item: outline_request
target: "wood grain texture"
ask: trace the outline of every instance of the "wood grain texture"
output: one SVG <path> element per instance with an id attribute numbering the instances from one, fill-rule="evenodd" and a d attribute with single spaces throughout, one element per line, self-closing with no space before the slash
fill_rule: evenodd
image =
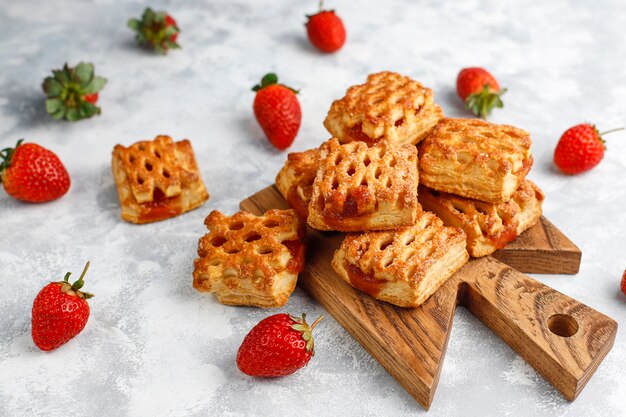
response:
<path id="1" fill-rule="evenodd" d="M 460 305 L 467 308 L 527 361 L 568 399 L 573 400 L 585 385 L 614 342 L 617 326 L 614 320 L 550 288 L 491 257 L 473 259 L 462 268 L 419 308 L 407 309 L 376 300 L 366 294 L 352 288 L 335 273 L 330 264 L 334 252 L 343 239 L 343 235 L 334 233 L 321 233 L 310 230 L 306 269 L 300 275 L 298 284 L 330 312 L 338 322 L 427 410 L 431 405 L 439 377 L 456 307 Z M 288 208 L 276 188 L 270 187 L 241 202 L 241 209 L 260 214 L 270 208 Z"/>
<path id="2" fill-rule="evenodd" d="M 523 233 L 504 248 L 495 252 L 491 256 L 505 263 L 521 272 L 544 274 L 576 274 L 579 270 L 582 254 L 579 248 L 548 220 L 542 216 L 537 224 Z"/>

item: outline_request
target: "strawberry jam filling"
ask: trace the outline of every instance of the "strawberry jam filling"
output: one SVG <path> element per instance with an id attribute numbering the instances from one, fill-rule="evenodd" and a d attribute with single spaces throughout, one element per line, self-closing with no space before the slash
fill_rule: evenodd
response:
<path id="1" fill-rule="evenodd" d="M 346 129 L 347 136 L 349 136 L 352 140 L 365 142 L 368 146 L 372 146 L 379 141 L 377 139 L 373 139 L 366 135 L 362 130 L 362 124 L 358 124 Z"/>
<path id="2" fill-rule="evenodd" d="M 293 274 L 297 274 L 301 272 L 304 267 L 305 255 L 305 245 L 299 240 L 283 241 L 282 244 L 287 247 L 290 252 L 292 256 L 287 266 L 288 271 Z"/>
<path id="3" fill-rule="evenodd" d="M 347 262 L 346 261 L 345 265 L 351 285 L 355 288 L 368 294 L 375 296 L 380 292 L 381 288 L 385 281 L 380 280 L 376 279 L 372 273 L 367 274 L 357 267 Z"/>
<path id="4" fill-rule="evenodd" d="M 303 202 L 297 192 L 297 186 L 293 186 L 287 194 L 286 199 L 289 205 L 296 213 L 300 219 L 306 221 L 308 214 L 308 205 Z"/>
<path id="5" fill-rule="evenodd" d="M 516 228 L 511 225 L 505 225 L 506 230 L 501 233 L 496 237 L 490 239 L 491 243 L 498 249 L 502 249 L 510 242 L 517 238 L 517 233 Z"/>
<path id="6" fill-rule="evenodd" d="M 153 194 L 153 201 L 151 202 L 142 203 L 142 206 L 147 209 L 147 213 L 141 215 L 141 221 L 154 221 L 161 220 L 173 217 L 181 213 L 180 204 L 180 196 L 178 196 L 167 198 L 161 190 L 155 187 Z"/>
<path id="7" fill-rule="evenodd" d="M 344 220 L 348 218 L 355 219 L 366 214 L 363 209 L 367 207 L 371 198 L 371 194 L 366 186 L 359 186 L 349 191 L 342 203 L 341 197 L 337 192 L 332 196 L 333 200 L 328 202 L 327 206 L 335 209 L 339 207 L 341 211 L 328 210 L 324 210 L 323 216 L 326 224 L 332 227 L 345 227 Z"/>

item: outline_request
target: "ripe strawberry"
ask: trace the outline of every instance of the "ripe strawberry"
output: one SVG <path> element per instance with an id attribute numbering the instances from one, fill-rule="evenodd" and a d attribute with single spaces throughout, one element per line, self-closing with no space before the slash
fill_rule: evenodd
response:
<path id="1" fill-rule="evenodd" d="M 87 299 L 92 298 L 93 294 L 80 291 L 84 284 L 84 277 L 89 266 L 88 261 L 79 279 L 71 285 L 68 281 L 71 273 L 67 273 L 62 282 L 52 282 L 47 285 L 39 292 L 34 301 L 32 311 L 32 335 L 33 341 L 38 348 L 45 351 L 50 351 L 64 344 L 81 332 L 87 323 L 90 311 Z"/>
<path id="2" fill-rule="evenodd" d="M 61 197 L 68 191 L 70 184 L 69 174 L 60 160 L 54 153 L 34 143 L 21 144 L 23 140 L 19 140 L 15 148 L 6 148 L 0 152 L 0 181 L 3 185 L 6 192 L 13 197 L 23 201 L 35 203 L 51 201 Z"/>
<path id="3" fill-rule="evenodd" d="M 296 95 L 298 91 L 278 83 L 278 79 L 276 74 L 270 73 L 263 77 L 260 85 L 255 85 L 252 89 L 256 94 L 253 106 L 256 118 L 268 139 L 278 150 L 283 150 L 289 147 L 293 142 L 299 129 L 301 121 L 301 109 Z"/>
<path id="4" fill-rule="evenodd" d="M 589 170 L 598 165 L 604 156 L 605 146 L 605 142 L 602 138 L 602 135 L 624 129 L 622 128 L 610 130 L 600 134 L 594 125 L 586 123 L 574 126 L 565 131 L 559 140 L 554 153 L 554 163 L 563 173 L 572 175 L 581 173 Z"/>
<path id="5" fill-rule="evenodd" d="M 47 97 L 45 104 L 47 112 L 55 119 L 65 119 L 71 122 L 94 116 L 101 113 L 101 109 L 95 105 L 98 98 L 98 92 L 106 85 L 107 79 L 95 75 L 93 64 L 81 62 L 75 67 L 69 67 L 67 62 L 61 70 L 53 70 L 53 76 L 45 78 L 42 87 Z"/>
<path id="6" fill-rule="evenodd" d="M 476 67 L 462 69 L 457 78 L 457 93 L 464 103 L 466 108 L 470 110 L 476 115 L 484 119 L 488 116 L 493 108 L 503 108 L 503 103 L 500 96 L 506 92 L 506 88 L 501 89 L 496 79 L 488 72 L 485 69 Z"/>
<path id="7" fill-rule="evenodd" d="M 319 11 L 313 15 L 307 15 L 308 20 L 305 25 L 307 29 L 308 38 L 313 45 L 321 51 L 327 53 L 332 53 L 337 51 L 344 45 L 346 38 L 346 32 L 342 20 L 335 14 L 334 10 L 323 10 L 323 1 L 319 2 Z"/>
<path id="8" fill-rule="evenodd" d="M 621 290 L 625 296 L 626 294 L 626 270 L 625 270 L 622 277 L 621 284 Z"/>
<path id="9" fill-rule="evenodd" d="M 239 349 L 236 360 L 238 368 L 247 375 L 261 377 L 276 377 L 289 375 L 306 365 L 314 354 L 314 342 L 311 332 L 316 325 L 322 320 L 323 316 L 318 318 L 310 327 L 306 322 L 304 313 L 301 319 L 287 314 L 275 314 L 260 321 L 245 337 Z"/>
<path id="10" fill-rule="evenodd" d="M 166 54 L 169 49 L 173 49 L 180 48 L 180 44 L 176 43 L 180 31 L 174 18 L 164 11 L 156 12 L 150 8 L 146 8 L 141 19 L 130 19 L 127 26 L 136 31 L 136 41 L 141 45 L 149 47 L 158 53 L 162 54 Z"/>

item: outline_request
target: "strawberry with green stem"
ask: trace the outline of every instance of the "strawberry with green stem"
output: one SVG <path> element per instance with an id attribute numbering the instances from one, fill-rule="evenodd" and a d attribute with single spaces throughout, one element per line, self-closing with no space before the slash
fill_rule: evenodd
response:
<path id="1" fill-rule="evenodd" d="M 84 277 L 91 263 L 87 262 L 79 279 L 70 285 L 69 279 L 71 272 L 67 273 L 62 281 L 49 283 L 40 291 L 33 302 L 32 315 L 32 339 L 36 346 L 42 350 L 47 351 L 53 350 L 66 343 L 77 335 L 84 329 L 90 314 L 90 310 L 87 300 L 94 295 L 81 290 L 84 285 Z"/>
<path id="2" fill-rule="evenodd" d="M 322 315 L 309 326 L 304 313 L 301 318 L 282 313 L 270 316 L 259 322 L 245 337 L 238 351 L 236 361 L 238 368 L 247 375 L 259 377 L 277 377 L 289 375 L 307 365 L 314 353 L 314 342 L 311 330 L 323 319 Z"/>
<path id="3" fill-rule="evenodd" d="M 584 123 L 572 127 L 565 131 L 560 138 L 554 153 L 554 163 L 564 174 L 574 175 L 590 170 L 600 163 L 604 156 L 606 148 L 603 136 L 612 132 L 624 130 L 624 128 L 619 128 L 613 129 L 600 133 L 594 125 L 588 123 Z"/>
<path id="4" fill-rule="evenodd" d="M 34 143 L 22 143 L 24 139 L 20 139 L 14 148 L 6 148 L 0 151 L 0 181 L 8 195 L 19 200 L 31 203 L 41 203 L 51 201 L 59 198 L 67 192 L 70 186 L 70 177 L 64 165 L 55 153 Z"/>
<path id="5" fill-rule="evenodd" d="M 56 120 L 65 119 L 69 121 L 75 121 L 91 117 L 101 113 L 101 109 L 95 105 L 98 99 L 98 92 L 106 85 L 107 79 L 94 75 L 94 64 L 81 62 L 75 67 L 69 67 L 67 62 L 62 69 L 52 71 L 54 76 L 45 78 L 42 86 L 47 98 L 45 104 L 47 112 Z"/>
<path id="6" fill-rule="evenodd" d="M 301 108 L 297 96 L 299 92 L 290 87 L 278 83 L 278 78 L 276 74 L 272 73 L 268 73 L 262 79 L 260 84 L 255 85 L 252 89 L 256 94 L 253 105 L 254 114 L 258 122 L 270 143 L 278 149 L 283 150 L 289 147 L 293 142 L 298 132 L 302 119 Z"/>
<path id="7" fill-rule="evenodd" d="M 318 12 L 312 15 L 307 15 L 307 23 L 305 24 L 309 41 L 317 48 L 321 51 L 327 53 L 332 53 L 337 51 L 342 48 L 346 40 L 346 31 L 342 21 L 336 14 L 334 10 L 324 10 L 322 0 L 319 0 Z"/>
<path id="8" fill-rule="evenodd" d="M 499 83 L 493 75 L 483 68 L 477 67 L 470 67 L 460 71 L 457 78 L 457 93 L 464 103 L 466 108 L 485 120 L 494 108 L 502 108 L 504 105 L 501 96 L 508 90 L 505 88 L 500 88 Z"/>
<path id="9" fill-rule="evenodd" d="M 163 11 L 155 12 L 150 8 L 146 8 L 141 19 L 130 19 L 127 24 L 132 30 L 136 31 L 136 40 L 138 44 L 151 48 L 156 52 L 162 54 L 166 54 L 169 49 L 177 49 L 181 46 L 176 42 L 180 31 L 176 21 L 170 15 Z"/>

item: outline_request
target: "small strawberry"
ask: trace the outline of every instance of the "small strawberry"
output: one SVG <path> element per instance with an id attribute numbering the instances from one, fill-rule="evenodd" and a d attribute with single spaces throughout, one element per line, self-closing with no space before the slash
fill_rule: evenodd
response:
<path id="1" fill-rule="evenodd" d="M 572 175 L 581 173 L 589 170 L 598 165 L 603 158 L 605 150 L 605 142 L 601 136 L 624 128 L 610 130 L 603 133 L 599 133 L 595 126 L 587 123 L 583 123 L 572 127 L 565 131 L 559 140 L 554 153 L 554 163 L 563 173 Z"/>
<path id="2" fill-rule="evenodd" d="M 327 53 L 333 53 L 340 49 L 344 45 L 346 38 L 346 32 L 342 20 L 335 14 L 334 10 L 323 10 L 323 1 L 319 1 L 319 11 L 313 15 L 307 15 L 308 20 L 305 25 L 307 29 L 308 38 L 313 45 L 321 51 Z"/>
<path id="3" fill-rule="evenodd" d="M 32 335 L 33 341 L 38 348 L 45 351 L 50 351 L 64 344 L 81 332 L 87 323 L 90 314 L 90 310 L 87 300 L 94 295 L 80 290 L 84 284 L 84 278 L 89 266 L 88 261 L 79 279 L 71 285 L 68 281 L 71 273 L 67 273 L 62 282 L 52 282 L 47 285 L 39 292 L 34 301 L 32 311 Z"/>
<path id="4" fill-rule="evenodd" d="M 626 294 L 626 270 L 625 270 L 622 277 L 621 284 L 621 290 L 625 296 Z"/>
<path id="5" fill-rule="evenodd" d="M 6 192 L 13 197 L 20 200 L 33 203 L 48 202 L 61 197 L 67 192 L 70 186 L 70 177 L 64 166 L 56 154 L 34 143 L 21 144 L 23 140 L 19 140 L 14 148 L 7 148 L 0 151 L 0 180 Z"/>
<path id="6" fill-rule="evenodd" d="M 75 67 L 69 67 L 67 62 L 61 70 L 53 70 L 53 76 L 45 78 L 42 87 L 47 97 L 45 104 L 46 110 L 53 118 L 58 120 L 64 118 L 69 121 L 75 121 L 91 117 L 101 113 L 101 109 L 95 105 L 98 98 L 98 92 L 106 85 L 107 79 L 95 75 L 93 64 L 81 62 Z"/>
<path id="7" fill-rule="evenodd" d="M 301 109 L 296 95 L 298 91 L 278 83 L 278 79 L 276 74 L 270 73 L 263 77 L 260 85 L 255 85 L 252 89 L 256 94 L 253 106 L 256 118 L 268 139 L 278 150 L 283 150 L 289 147 L 293 142 L 299 129 L 301 121 Z"/>
<path id="8" fill-rule="evenodd" d="M 151 48 L 156 52 L 162 54 L 166 54 L 169 49 L 177 49 L 181 46 L 176 42 L 180 31 L 175 20 L 170 15 L 163 11 L 155 12 L 150 8 L 146 8 L 141 19 L 129 19 L 128 26 L 136 32 L 136 41 L 141 45 Z"/>
<path id="9" fill-rule="evenodd" d="M 245 337 L 239 349 L 236 360 L 238 368 L 247 375 L 261 377 L 276 377 L 289 375 L 306 365 L 314 354 L 314 342 L 311 332 L 316 325 L 322 320 L 323 316 L 319 317 L 310 327 L 306 322 L 304 313 L 301 319 L 287 314 L 275 314 L 260 321 Z"/>
<path id="10" fill-rule="evenodd" d="M 465 103 L 465 107 L 481 118 L 486 119 L 493 108 L 503 108 L 503 103 L 500 97 L 506 92 L 506 88 L 501 89 L 497 81 L 489 72 L 482 68 L 476 67 L 466 68 L 460 71 L 457 78 L 457 92 L 462 101 Z"/>

